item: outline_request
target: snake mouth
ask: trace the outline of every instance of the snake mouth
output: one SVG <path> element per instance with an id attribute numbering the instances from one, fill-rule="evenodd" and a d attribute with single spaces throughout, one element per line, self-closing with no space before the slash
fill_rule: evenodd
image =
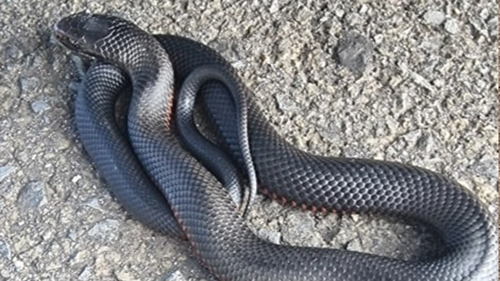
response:
<path id="1" fill-rule="evenodd" d="M 69 34 L 69 26 L 67 22 L 63 19 L 55 23 L 53 27 L 53 33 L 58 42 L 65 47 L 73 51 L 79 51 L 77 44 L 74 42 L 78 41 L 73 39 L 72 38 L 71 34 Z"/>
<path id="2" fill-rule="evenodd" d="M 63 18 L 54 24 L 53 29 L 53 34 L 59 44 L 73 52 L 79 53 L 77 54 L 89 58 L 96 58 L 96 55 L 91 52 L 87 50 L 83 46 L 85 43 L 85 38 L 81 36 L 76 36 L 78 35 L 68 18 Z"/>

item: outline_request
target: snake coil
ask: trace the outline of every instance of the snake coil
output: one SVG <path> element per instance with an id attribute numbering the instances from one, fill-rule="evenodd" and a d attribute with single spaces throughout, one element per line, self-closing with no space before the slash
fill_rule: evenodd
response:
<path id="1" fill-rule="evenodd" d="M 248 99 L 248 118 L 249 140 L 259 184 L 271 193 L 309 209 L 366 212 L 407 217 L 432 226 L 445 242 L 443 254 L 430 260 L 404 261 L 351 251 L 277 245 L 258 239 L 237 213 L 228 192 L 222 188 L 221 183 L 185 150 L 177 138 L 173 125 L 174 93 L 197 67 L 212 64 L 224 68 L 228 79 L 237 83 L 239 90 L 247 91 L 228 63 L 208 47 L 184 38 L 166 35 L 153 37 L 128 21 L 113 16 L 78 13 L 61 19 L 55 26 L 55 34 L 65 46 L 76 52 L 117 66 L 130 77 L 133 90 L 128 119 L 128 132 L 131 144 L 117 140 L 122 136 L 108 131 L 114 129 L 111 106 L 103 105 L 114 99 L 123 82 L 122 73 L 104 63 L 91 68 L 87 76 L 77 116 L 78 127 L 85 147 L 101 170 L 122 204 L 142 221 L 163 231 L 186 237 L 206 266 L 219 280 L 332 280 L 355 281 L 377 280 L 412 281 L 498 281 L 498 237 L 496 220 L 475 195 L 456 183 L 425 169 L 389 162 L 360 159 L 321 157 L 300 151 L 283 140 L 266 121 L 253 99 Z M 242 160 L 238 147 L 238 130 L 233 123 L 235 115 L 233 101 L 222 83 L 210 81 L 201 88 L 206 107 L 233 159 L 241 164 Z M 129 180 L 115 176 L 118 171 L 130 174 L 129 178 L 147 186 L 157 185 L 161 192 L 149 187 L 138 191 L 122 190 L 111 183 Z"/>

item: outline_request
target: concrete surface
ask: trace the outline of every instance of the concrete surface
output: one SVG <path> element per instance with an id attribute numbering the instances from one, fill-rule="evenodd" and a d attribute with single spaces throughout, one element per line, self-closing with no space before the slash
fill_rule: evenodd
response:
<path id="1" fill-rule="evenodd" d="M 132 20 L 148 31 L 179 34 L 201 41 L 220 51 L 238 70 L 279 132 L 298 147 L 322 155 L 374 158 L 405 162 L 435 170 L 458 181 L 478 194 L 496 212 L 498 205 L 498 19 L 498 6 L 494 1 L 369 1 L 359 0 L 344 4 L 340 1 L 232 1 L 207 3 L 203 1 L 71 1 L 2 1 L 0 60 L 0 280 L 198 280 L 202 271 L 186 245 L 148 230 L 130 218 L 108 192 L 103 182 L 89 161 L 76 134 L 73 117 L 74 94 L 69 88 L 70 78 L 67 52 L 54 44 L 50 38 L 51 27 L 58 18 L 77 11 L 108 12 Z M 264 238 L 280 243 L 345 248 L 401 258 L 421 257 L 432 253 L 433 240 L 424 228 L 392 219 L 384 219 L 361 215 L 311 214 L 288 208 L 261 197 L 249 219 L 256 232 Z M 373 60 L 361 76 L 335 62 L 336 47 L 341 36 L 350 32 L 361 34 L 373 45 Z"/>

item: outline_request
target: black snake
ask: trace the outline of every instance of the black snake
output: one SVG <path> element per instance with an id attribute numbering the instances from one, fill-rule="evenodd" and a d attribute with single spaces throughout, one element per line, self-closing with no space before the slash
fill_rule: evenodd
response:
<path id="1" fill-rule="evenodd" d="M 271 195 L 307 209 L 318 210 L 343 210 L 351 212 L 366 212 L 406 217 L 432 226 L 444 241 L 444 250 L 441 256 L 429 260 L 405 261 L 350 251 L 277 245 L 261 240 L 248 227 L 221 183 L 184 149 L 175 132 L 174 95 L 188 76 L 200 66 L 217 65 L 244 96 L 247 90 L 227 62 L 206 46 L 181 37 L 165 35 L 153 37 L 126 20 L 111 16 L 79 13 L 61 19 L 55 26 L 54 32 L 60 42 L 77 53 L 103 61 L 90 69 L 77 103 L 77 124 L 85 146 L 122 204 L 134 215 L 146 224 L 174 235 L 186 237 L 208 269 L 220 280 L 337 280 L 352 281 L 381 280 L 492 281 L 498 279 L 498 238 L 496 220 L 475 195 L 456 183 L 425 169 L 383 161 L 315 156 L 296 149 L 282 139 L 267 122 L 251 97 L 247 96 L 249 141 L 259 185 Z M 206 108 L 235 163 L 243 164 L 238 129 L 235 123 L 234 101 L 223 83 L 211 80 L 200 89 Z M 113 104 L 116 94 L 122 91 L 125 75 L 107 63 L 120 67 L 130 79 L 133 89 L 128 119 L 128 133 L 131 145 L 115 130 Z M 135 155 L 129 155 L 132 146 Z M 137 184 L 143 188 L 132 189 Z M 116 172 L 125 172 L 119 177 Z"/>

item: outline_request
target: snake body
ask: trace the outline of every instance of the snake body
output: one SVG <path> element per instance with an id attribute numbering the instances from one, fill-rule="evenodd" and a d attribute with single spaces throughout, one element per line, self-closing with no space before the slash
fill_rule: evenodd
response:
<path id="1" fill-rule="evenodd" d="M 144 167 L 151 180 L 147 185 L 157 185 L 165 199 L 154 199 L 155 207 L 145 206 L 146 200 L 133 199 L 130 191 L 123 191 L 117 198 L 139 218 L 149 217 L 148 225 L 186 237 L 207 268 L 220 280 L 336 280 L 350 281 L 381 280 L 492 281 L 498 279 L 498 237 L 495 219 L 475 195 L 456 183 L 428 170 L 396 163 L 362 159 L 320 157 L 298 150 L 282 139 L 266 121 L 255 102 L 248 96 L 248 126 L 250 147 L 259 183 L 268 193 L 306 209 L 319 210 L 344 210 L 350 212 L 366 212 L 406 217 L 432 226 L 445 243 L 443 253 L 438 257 L 427 260 L 405 261 L 361 253 L 341 250 L 277 245 L 262 240 L 253 233 L 239 214 L 228 193 L 217 179 L 184 149 L 175 132 L 174 117 L 174 93 L 194 69 L 208 64 L 218 65 L 226 70 L 229 79 L 237 83 L 239 90 L 247 91 L 228 63 L 208 47 L 190 40 L 174 36 L 152 36 L 126 20 L 106 15 L 93 15 L 80 13 L 63 18 L 55 25 L 55 33 L 62 43 L 78 53 L 93 57 L 119 67 L 130 77 L 133 89 L 128 120 L 128 132 L 132 146 L 115 142 L 118 137 L 112 134 L 104 136 L 89 129 L 81 136 L 90 155 L 107 154 L 117 161 L 125 157 L 125 163 L 134 163 L 129 170 L 128 164 L 111 163 L 108 172 L 112 173 L 118 167 L 133 174 L 135 167 Z M 234 124 L 234 103 L 223 83 L 213 81 L 205 84 L 200 90 L 209 113 L 224 143 L 237 163 L 244 163 L 239 147 L 238 130 Z M 89 73 L 85 89 L 86 93 L 98 93 L 96 99 L 106 99 L 106 84 L 114 84 L 116 93 L 120 79 L 116 78 L 120 73 L 99 65 Z M 76 117 L 93 129 L 102 117 Z M 122 156 L 132 148 L 141 164 L 135 163 L 134 157 Z M 86 101 L 79 114 L 87 115 L 90 102 Z M 109 150 L 101 151 L 102 144 L 93 147 L 85 143 L 105 143 Z M 156 197 L 159 193 L 148 189 L 146 197 Z M 169 224 L 172 213 L 178 223 Z"/>

